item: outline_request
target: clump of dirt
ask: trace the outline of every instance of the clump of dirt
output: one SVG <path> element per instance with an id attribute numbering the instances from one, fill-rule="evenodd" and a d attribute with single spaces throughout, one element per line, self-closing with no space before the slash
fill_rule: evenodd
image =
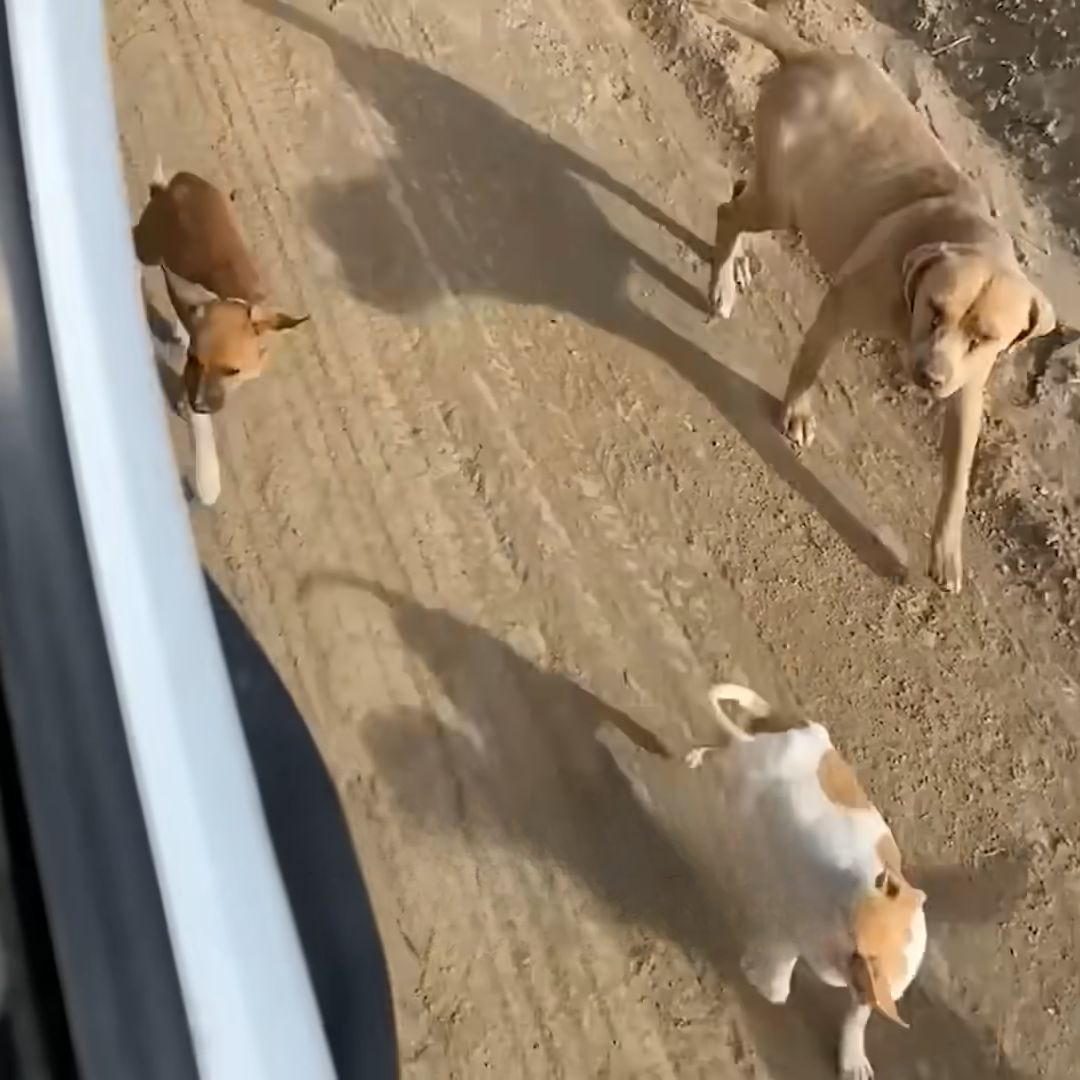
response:
<path id="1" fill-rule="evenodd" d="M 1018 163 L 1026 180 L 1040 190 L 1074 252 L 1080 253 L 1080 128 L 1075 120 L 1080 97 L 1080 0 L 873 0 L 864 0 L 864 6 L 876 17 L 925 48 L 934 57 L 958 97 L 964 101 L 983 126 Z"/>
<path id="2" fill-rule="evenodd" d="M 990 418 L 973 483 L 972 500 L 977 513 L 985 520 L 1004 569 L 1033 592 L 1047 611 L 1056 614 L 1061 627 L 1075 634 L 1080 630 L 1080 496 L 1072 487 L 1067 475 L 1038 480 L 1031 463 L 1032 450 L 1010 422 Z M 1050 459 L 1070 452 L 1070 446 L 1080 434 L 1080 330 L 1059 329 L 1032 348 L 1021 407 L 1038 411 L 1042 439 L 1041 456 Z"/>
<path id="3" fill-rule="evenodd" d="M 664 59 L 663 69 L 680 80 L 700 117 L 705 121 L 713 135 L 726 149 L 745 156 L 749 147 L 753 101 L 744 80 L 741 93 L 736 93 L 740 85 L 738 67 L 742 53 L 731 36 L 717 30 L 713 32 L 684 8 L 661 0 L 634 0 L 628 11 L 629 19 L 644 32 Z"/>

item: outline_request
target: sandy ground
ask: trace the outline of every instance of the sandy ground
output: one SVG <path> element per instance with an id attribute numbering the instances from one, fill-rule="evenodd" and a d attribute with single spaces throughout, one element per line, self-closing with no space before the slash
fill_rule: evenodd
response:
<path id="1" fill-rule="evenodd" d="M 931 893 L 929 959 L 903 1006 L 912 1031 L 871 1024 L 870 1049 L 881 1077 L 926 1080 L 1065 1078 L 1080 1054 L 1077 1006 L 1080 863 L 1077 796 L 1080 459 L 1076 355 L 1048 350 L 1002 365 L 967 534 L 968 588 L 959 599 L 940 595 L 922 573 L 937 481 L 936 418 L 882 348 L 855 344 L 828 368 L 818 447 L 798 458 L 774 430 L 775 395 L 822 286 L 793 241 L 755 241 L 758 282 L 730 323 L 705 325 L 699 240 L 746 159 L 749 110 L 768 56 L 653 0 L 111 0 L 111 49 L 133 215 L 158 155 L 227 189 L 278 300 L 314 318 L 279 343 L 272 372 L 237 396 L 219 428 L 224 490 L 218 507 L 191 515 L 205 560 L 286 679 L 329 763 L 349 817 L 390 955 L 406 1078 L 828 1078 L 841 995 L 800 976 L 788 1007 L 765 1006 L 737 976 L 739 933 L 711 836 L 709 776 L 685 772 L 677 757 L 711 729 L 703 692 L 717 676 L 735 676 L 827 723 L 892 823 L 917 881 Z M 994 66 L 985 23 L 1011 5 L 793 0 L 781 5 L 808 36 L 880 57 L 988 191 L 1068 322 L 1080 322 L 1062 172 L 1076 138 L 1018 143 L 972 71 Z M 1005 103 L 1022 119 L 1026 97 Z"/>

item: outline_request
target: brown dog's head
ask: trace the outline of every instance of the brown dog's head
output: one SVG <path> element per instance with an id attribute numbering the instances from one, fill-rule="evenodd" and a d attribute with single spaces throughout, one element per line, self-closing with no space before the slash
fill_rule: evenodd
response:
<path id="1" fill-rule="evenodd" d="M 911 314 L 910 344 L 914 380 L 941 400 L 949 397 L 973 378 L 985 376 L 1003 350 L 1053 330 L 1055 315 L 1045 296 L 1017 270 L 996 262 L 978 246 L 937 243 L 918 246 L 906 256 L 903 266 L 904 297 Z"/>
<path id="2" fill-rule="evenodd" d="M 850 983 L 859 1000 L 902 1026 L 907 1026 L 898 1013 L 896 1001 L 908 987 L 920 965 L 926 948 L 925 894 L 908 883 L 897 869 L 886 867 L 856 904 L 854 914 L 855 951 L 850 960 Z"/>
<path id="3" fill-rule="evenodd" d="M 168 292 L 178 317 L 189 335 L 188 356 L 184 371 L 184 383 L 189 405 L 194 412 L 213 413 L 221 409 L 230 390 L 262 373 L 267 361 L 261 339 L 267 332 L 289 329 L 306 321 L 309 316 L 295 317 L 237 299 L 221 298 L 203 287 L 185 280 L 163 267 Z"/>

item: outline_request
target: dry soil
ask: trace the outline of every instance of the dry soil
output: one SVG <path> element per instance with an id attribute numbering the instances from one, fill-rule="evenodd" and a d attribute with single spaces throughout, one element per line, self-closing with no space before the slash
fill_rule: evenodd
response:
<path id="1" fill-rule="evenodd" d="M 344 803 L 389 952 L 406 1078 L 824 1078 L 844 997 L 800 976 L 788 1007 L 764 1005 L 737 976 L 738 930 L 714 847 L 708 772 L 688 774 L 678 757 L 711 728 L 703 691 L 716 676 L 736 677 L 826 723 L 893 825 L 914 877 L 930 894 L 931 945 L 923 972 L 903 1004 L 910 1032 L 873 1022 L 869 1046 L 881 1077 L 897 1080 L 1064 1080 L 1080 1057 L 1076 947 L 1080 921 L 1078 632 L 1080 628 L 1080 366 L 1064 332 L 1044 349 L 1001 365 L 967 532 L 968 588 L 958 599 L 939 594 L 922 572 L 937 484 L 936 417 L 887 349 L 856 342 L 827 371 L 819 446 L 799 458 L 775 431 L 776 395 L 822 284 L 794 241 L 755 240 L 756 284 L 728 324 L 705 324 L 700 240 L 747 159 L 749 110 L 769 55 L 657 0 L 110 0 L 111 54 L 133 216 L 160 152 L 168 168 L 192 168 L 231 192 L 243 229 L 277 299 L 313 319 L 277 344 L 272 371 L 238 395 L 219 425 L 224 491 L 217 508 L 191 513 L 203 558 L 283 674 L 325 755 Z M 879 58 L 985 188 L 1068 325 L 1078 324 L 1076 242 L 1080 3 L 794 0 L 774 6 L 812 39 Z"/>

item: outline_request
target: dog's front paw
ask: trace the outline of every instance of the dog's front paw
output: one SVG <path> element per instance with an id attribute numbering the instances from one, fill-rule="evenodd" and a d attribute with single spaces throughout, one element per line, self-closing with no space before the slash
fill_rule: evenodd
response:
<path id="1" fill-rule="evenodd" d="M 185 356 L 190 345 L 190 335 L 182 322 L 178 319 L 171 324 L 171 343 L 179 347 Z"/>
<path id="2" fill-rule="evenodd" d="M 739 294 L 748 290 L 752 280 L 752 266 L 740 239 L 730 255 L 722 264 L 713 264 L 708 293 L 708 305 L 710 317 L 718 316 L 726 320 L 730 318 L 733 313 Z"/>
<path id="3" fill-rule="evenodd" d="M 816 436 L 817 424 L 811 404 L 805 396 L 785 405 L 781 420 L 781 430 L 799 449 L 806 449 L 811 446 Z"/>
<path id="4" fill-rule="evenodd" d="M 840 1074 L 840 1080 L 873 1080 L 874 1073 L 868 1059 L 864 1056 L 861 1060 L 850 1064 L 841 1063 Z"/>
<path id="5" fill-rule="evenodd" d="M 949 593 L 960 593 L 963 582 L 962 544 L 959 530 L 949 530 L 934 534 L 931 540 L 931 546 L 929 572 L 933 580 Z"/>
<path id="6" fill-rule="evenodd" d="M 697 769 L 701 767 L 705 759 L 710 751 L 710 747 L 697 747 L 686 753 L 684 760 L 687 766 L 691 769 Z"/>

